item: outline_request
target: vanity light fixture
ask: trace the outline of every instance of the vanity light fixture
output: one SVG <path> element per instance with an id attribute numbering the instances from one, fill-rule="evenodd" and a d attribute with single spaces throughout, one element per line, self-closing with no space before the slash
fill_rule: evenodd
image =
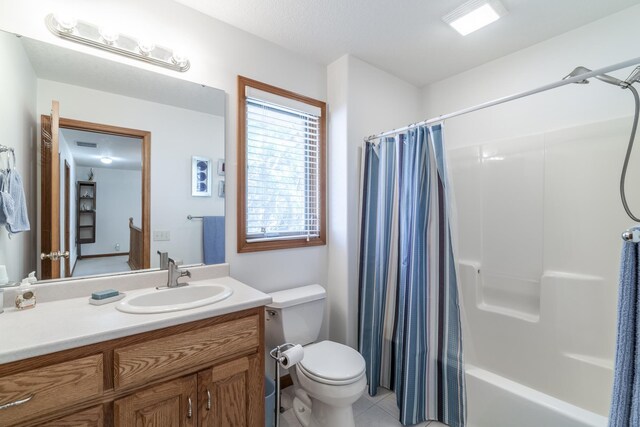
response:
<path id="1" fill-rule="evenodd" d="M 503 16 L 506 15 L 507 11 L 503 4 L 498 0 L 472 0 L 463 4 L 442 18 L 444 22 L 448 24 L 463 36 L 467 35 L 494 22 Z"/>
<path id="2" fill-rule="evenodd" d="M 107 27 L 100 27 L 99 29 L 99 33 L 103 42 L 109 45 L 113 45 L 118 39 L 119 37 L 119 33 L 111 28 Z"/>
<path id="3" fill-rule="evenodd" d="M 111 159 L 113 158 L 107 157 L 103 157 L 100 159 L 103 164 L 111 164 L 113 160 Z"/>
<path id="4" fill-rule="evenodd" d="M 58 30 L 66 32 L 73 32 L 73 31 L 77 24 L 77 19 L 72 15 L 65 13 L 58 13 L 54 15 L 54 19 L 56 23 Z"/>
<path id="5" fill-rule="evenodd" d="M 171 58 L 173 63 L 179 66 L 183 66 L 188 63 L 188 59 L 183 53 L 178 51 L 174 51 Z"/>
<path id="6" fill-rule="evenodd" d="M 109 27 L 101 27 L 85 21 L 78 20 L 73 16 L 65 14 L 49 14 L 45 19 L 46 26 L 53 34 L 61 38 L 128 57 L 176 71 L 185 72 L 190 68 L 190 61 L 186 55 L 176 50 L 157 45 L 148 40 L 140 40 L 128 35 L 122 34 Z"/>
<path id="7" fill-rule="evenodd" d="M 141 54 L 145 56 L 147 56 L 151 54 L 151 53 L 155 48 L 155 44 L 152 42 L 148 40 L 141 39 L 138 43 L 138 48 Z"/>

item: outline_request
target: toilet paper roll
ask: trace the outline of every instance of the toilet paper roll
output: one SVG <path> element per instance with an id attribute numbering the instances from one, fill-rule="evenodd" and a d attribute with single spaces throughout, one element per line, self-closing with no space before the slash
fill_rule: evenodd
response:
<path id="1" fill-rule="evenodd" d="M 304 355 L 304 351 L 302 345 L 295 345 L 289 349 L 285 351 L 281 354 L 280 366 L 287 369 L 294 365 L 298 363 L 303 359 Z"/>

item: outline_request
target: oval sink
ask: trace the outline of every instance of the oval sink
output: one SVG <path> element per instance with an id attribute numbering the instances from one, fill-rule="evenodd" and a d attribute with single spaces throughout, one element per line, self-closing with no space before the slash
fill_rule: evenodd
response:
<path id="1" fill-rule="evenodd" d="M 155 289 L 151 292 L 140 295 L 135 295 L 126 298 L 115 306 L 119 311 L 137 314 L 142 314 L 163 313 L 191 309 L 208 305 L 221 301 L 232 295 L 233 290 L 224 285 L 217 284 L 213 285 L 189 285 L 176 288 L 165 289 L 159 290 Z"/>

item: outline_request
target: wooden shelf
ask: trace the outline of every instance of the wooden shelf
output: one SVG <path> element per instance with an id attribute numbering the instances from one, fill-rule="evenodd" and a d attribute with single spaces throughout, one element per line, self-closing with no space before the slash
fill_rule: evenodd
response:
<path id="1" fill-rule="evenodd" d="M 95 181 L 77 181 L 77 241 L 79 245 L 91 243 L 95 243 L 96 237 L 96 216 L 97 194 L 97 185 Z M 83 216 L 85 224 L 81 225 L 80 218 L 82 214 L 86 214 Z M 83 206 L 91 208 L 91 210 L 81 210 L 82 205 Z M 81 256 L 81 245 L 78 248 L 78 255 Z M 87 220 L 92 218 L 91 224 L 86 224 Z M 81 194 L 90 194 L 90 196 L 84 196 Z"/>

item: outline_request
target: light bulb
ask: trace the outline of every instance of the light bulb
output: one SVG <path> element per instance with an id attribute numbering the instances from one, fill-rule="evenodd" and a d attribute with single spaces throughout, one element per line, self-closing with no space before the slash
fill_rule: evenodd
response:
<path id="1" fill-rule="evenodd" d="M 111 164 L 113 160 L 109 157 L 103 157 L 100 159 L 103 164 Z"/>
<path id="2" fill-rule="evenodd" d="M 54 18 L 57 24 L 59 30 L 66 32 L 72 32 L 77 24 L 77 20 L 72 14 L 66 13 L 61 12 L 54 14 Z"/>
<path id="3" fill-rule="evenodd" d="M 138 48 L 141 54 L 148 56 L 155 48 L 155 44 L 149 40 L 141 39 L 138 43 Z"/>
<path id="4" fill-rule="evenodd" d="M 113 29 L 108 27 L 101 27 L 100 26 L 99 31 L 101 37 L 105 43 L 110 45 L 114 43 L 118 40 L 119 36 L 119 33 Z"/>
<path id="5" fill-rule="evenodd" d="M 171 57 L 172 62 L 180 67 L 182 67 L 186 66 L 189 61 L 187 56 L 182 52 L 178 51 L 173 51 L 172 58 Z"/>

